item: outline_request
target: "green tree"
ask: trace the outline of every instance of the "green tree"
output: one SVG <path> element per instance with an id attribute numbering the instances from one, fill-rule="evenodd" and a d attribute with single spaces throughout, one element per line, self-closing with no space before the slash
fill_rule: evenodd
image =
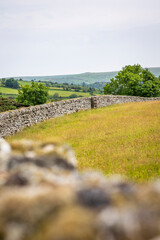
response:
<path id="1" fill-rule="evenodd" d="M 59 93 L 56 93 L 53 95 L 53 99 L 58 100 L 59 98 Z"/>
<path id="2" fill-rule="evenodd" d="M 2 78 L 2 86 L 5 86 L 6 80 L 5 78 Z"/>
<path id="3" fill-rule="evenodd" d="M 124 67 L 115 77 L 110 80 L 110 83 L 107 83 L 104 88 L 104 94 L 123 95 L 141 96 L 146 97 L 153 97 L 160 96 L 160 83 L 159 79 L 154 76 L 148 69 L 144 69 L 139 65 L 132 65 L 134 66 L 129 65 Z"/>
<path id="4" fill-rule="evenodd" d="M 32 84 L 30 86 L 28 85 L 21 86 L 21 90 L 18 91 L 18 95 L 17 100 L 18 102 L 28 106 L 29 105 L 36 105 L 46 103 L 47 100 L 49 95 L 48 91 L 48 87 L 44 86 L 42 83 L 38 83 L 32 82 Z"/>
<path id="5" fill-rule="evenodd" d="M 77 98 L 78 97 L 77 94 L 72 94 L 68 97 L 71 98 Z"/>
<path id="6" fill-rule="evenodd" d="M 5 87 L 17 89 L 20 87 L 18 81 L 17 81 L 12 78 L 8 79 L 5 81 Z"/>

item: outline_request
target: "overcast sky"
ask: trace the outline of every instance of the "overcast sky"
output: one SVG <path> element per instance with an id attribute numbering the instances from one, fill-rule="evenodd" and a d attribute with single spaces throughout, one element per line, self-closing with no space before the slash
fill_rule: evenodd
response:
<path id="1" fill-rule="evenodd" d="M 160 67 L 160 0 L 0 0 L 0 77 L 36 75 L 48 75 L 65 74 L 87 72 L 103 72 L 119 70 L 125 65 L 138 63 L 145 67 Z"/>

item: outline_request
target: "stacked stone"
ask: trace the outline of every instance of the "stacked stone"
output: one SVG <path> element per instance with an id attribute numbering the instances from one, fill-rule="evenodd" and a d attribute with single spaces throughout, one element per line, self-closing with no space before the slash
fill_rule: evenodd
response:
<path id="1" fill-rule="evenodd" d="M 112 95 L 102 95 L 100 96 L 96 96 L 95 100 L 96 102 L 96 107 L 100 108 L 101 107 L 109 106 L 110 105 L 126 103 L 133 102 L 138 102 L 155 101 L 159 101 L 160 99 L 160 97 L 155 97 L 151 98 L 147 97 L 128 96 Z"/>
<path id="2" fill-rule="evenodd" d="M 160 180 L 146 184 L 134 184 L 119 176 L 105 177 L 97 172 L 91 171 L 87 171 L 80 173 L 77 168 L 77 162 L 74 153 L 70 147 L 50 142 L 46 143 L 27 141 L 12 142 L 10 145 L 2 139 L 0 141 L 0 239 L 3 240 L 136 240 L 160 240 Z"/>
<path id="3" fill-rule="evenodd" d="M 5 112 L 0 114 L 0 137 L 4 137 L 12 135 L 24 129 L 24 128 L 45 120 L 62 116 L 66 114 L 70 114 L 76 112 L 80 110 L 86 110 L 91 108 L 91 101 L 89 97 L 87 98 L 81 98 L 73 99 L 45 104 L 23 108 L 19 108 L 21 109 Z"/>
<path id="4" fill-rule="evenodd" d="M 129 96 L 101 95 L 103 96 L 98 96 L 83 98 L 71 99 L 69 100 L 56 102 L 45 104 L 29 107 L 2 113 L 0 113 L 0 137 L 4 137 L 12 135 L 24 129 L 24 128 L 45 120 L 62 116 L 68 114 L 74 113 L 80 110 L 85 110 L 103 107 L 111 105 L 116 104 L 131 102 L 136 102 L 151 101 L 160 100 L 160 98 L 149 98 Z"/>

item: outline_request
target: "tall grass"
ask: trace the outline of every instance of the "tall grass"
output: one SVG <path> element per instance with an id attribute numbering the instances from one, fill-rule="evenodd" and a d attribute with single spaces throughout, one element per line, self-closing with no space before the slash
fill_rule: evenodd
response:
<path id="1" fill-rule="evenodd" d="M 50 120 L 44 122 L 25 129 L 25 130 L 7 139 L 9 140 L 25 138 L 36 140 L 56 141 L 67 142 L 74 148 L 79 164 L 79 169 L 94 168 L 102 171 L 106 174 L 123 174 L 135 180 L 142 181 L 157 177 L 160 175 L 160 102 L 156 101 L 152 102 L 130 103 L 102 108 L 83 112 L 83 111 L 73 114 Z"/>

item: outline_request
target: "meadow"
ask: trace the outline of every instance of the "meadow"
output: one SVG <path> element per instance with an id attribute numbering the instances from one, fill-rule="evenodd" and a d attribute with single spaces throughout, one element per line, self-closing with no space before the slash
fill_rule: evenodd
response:
<path id="1" fill-rule="evenodd" d="M 90 95 L 89 93 L 85 93 L 80 91 L 81 92 L 71 91 L 64 91 L 63 89 L 59 88 L 50 88 L 49 91 L 49 95 L 54 95 L 56 92 L 57 94 L 58 92 L 59 96 L 64 97 L 69 97 L 71 94 L 75 94 L 79 96 L 80 95 L 84 97 L 89 97 Z M 18 95 L 18 90 L 16 89 L 8 88 L 4 87 L 0 87 L 0 93 L 5 96 L 5 94 L 8 95 L 12 96 L 13 94 L 13 96 Z M 25 85 L 25 83 L 22 84 Z"/>
<path id="2" fill-rule="evenodd" d="M 79 169 L 93 168 L 101 171 L 106 174 L 121 174 L 137 181 L 143 181 L 158 177 L 160 174 L 160 102 L 156 101 L 152 102 L 130 103 L 118 105 L 86 111 L 82 111 L 69 115 L 64 116 L 60 118 L 52 119 L 46 121 L 25 129 L 21 132 L 7 138 L 10 141 L 23 138 L 44 141 L 55 141 L 69 143 L 75 151 L 78 162 Z"/>
<path id="3" fill-rule="evenodd" d="M 60 95 L 58 96 L 64 97 L 68 97 L 72 94 L 80 95 L 84 97 L 89 97 L 90 95 L 89 93 L 85 93 L 81 91 L 79 92 L 73 91 L 75 90 L 69 91 L 64 91 L 63 88 L 51 87 L 49 89 L 49 95 L 55 95 L 53 94 L 57 93 Z M 18 81 L 20 85 L 31 85 L 32 82 L 30 81 Z"/>
<path id="4" fill-rule="evenodd" d="M 18 94 L 18 90 L 16 89 L 4 87 L 0 87 L 0 93 L 5 94 Z"/>
<path id="5" fill-rule="evenodd" d="M 53 94 L 57 93 L 60 95 L 58 96 L 64 97 L 68 97 L 72 94 L 75 94 L 79 96 L 80 95 L 84 97 L 88 97 L 91 95 L 89 93 L 85 93 L 80 91 L 81 92 L 72 91 L 74 90 L 70 91 L 65 91 L 62 89 L 58 89 L 50 88 L 49 91 L 49 95 L 55 95 Z"/>

